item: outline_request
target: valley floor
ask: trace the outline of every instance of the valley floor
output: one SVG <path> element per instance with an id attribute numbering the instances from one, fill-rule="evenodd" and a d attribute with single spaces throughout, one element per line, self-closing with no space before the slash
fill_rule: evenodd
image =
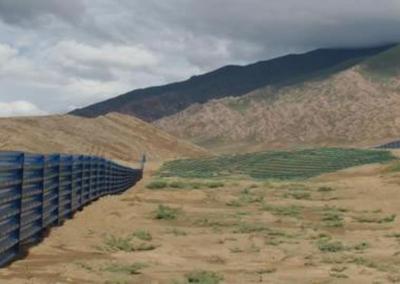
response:
<path id="1" fill-rule="evenodd" d="M 106 197 L 92 204 L 62 226 L 54 229 L 42 243 L 32 248 L 26 258 L 0 270 L 0 283 L 44 283 L 187 283 L 188 279 L 206 278 L 213 283 L 223 277 L 223 283 L 400 283 L 400 222 L 396 217 L 400 216 L 400 174 L 383 172 L 383 165 L 368 165 L 322 176 L 305 182 L 257 182 L 250 180 L 225 180 L 223 188 L 191 189 L 147 189 L 145 185 L 149 183 L 155 166 L 147 170 L 145 179 L 134 188 L 119 196 Z M 191 273 L 196 270 L 209 272 L 201 274 Z"/>

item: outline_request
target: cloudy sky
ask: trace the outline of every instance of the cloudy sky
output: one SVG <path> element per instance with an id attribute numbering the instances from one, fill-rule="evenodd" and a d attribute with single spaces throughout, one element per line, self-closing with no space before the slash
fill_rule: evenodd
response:
<path id="1" fill-rule="evenodd" d="M 300 52 L 322 47 L 352 47 L 378 45 L 400 41 L 400 0 L 337 0 L 333 1 L 309 0 L 98 0 L 0 0 L 0 116 L 43 114 L 64 112 L 138 88 L 171 82 L 212 70 L 226 64 L 244 64 L 293 52 Z"/>

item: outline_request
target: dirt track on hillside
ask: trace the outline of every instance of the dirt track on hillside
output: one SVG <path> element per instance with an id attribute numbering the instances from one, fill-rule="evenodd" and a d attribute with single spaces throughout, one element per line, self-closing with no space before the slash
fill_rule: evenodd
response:
<path id="1" fill-rule="evenodd" d="M 52 230 L 49 237 L 32 249 L 26 259 L 15 262 L 7 268 L 0 270 L 0 283 L 20 284 L 89 283 L 182 283 L 185 274 L 193 270 L 215 271 L 224 277 L 224 283 L 395 283 L 400 281 L 400 224 L 396 217 L 400 215 L 400 174 L 385 174 L 380 166 L 366 166 L 320 177 L 306 183 L 255 183 L 251 181 L 227 181 L 222 189 L 187 190 L 183 189 L 149 190 L 144 187 L 157 165 L 150 165 L 146 173 L 145 179 L 134 188 L 121 195 L 103 198 L 76 214 L 75 218 Z M 112 235 L 121 239 L 139 229 L 147 230 L 153 239 L 145 241 L 134 239 L 135 244 L 145 244 L 151 249 L 138 251 L 105 251 L 105 240 Z M 154 211 L 160 203 L 180 210 L 176 220 L 154 220 Z M 110 267 L 121 267 L 139 262 L 144 266 L 133 275 L 123 269 L 110 271 Z"/>

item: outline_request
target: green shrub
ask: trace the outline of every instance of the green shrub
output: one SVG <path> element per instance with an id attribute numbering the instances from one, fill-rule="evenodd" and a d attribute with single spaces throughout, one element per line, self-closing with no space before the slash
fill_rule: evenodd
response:
<path id="1" fill-rule="evenodd" d="M 194 271 L 190 272 L 185 275 L 187 283 L 207 284 L 218 284 L 223 280 L 222 276 L 214 272 L 204 271 Z"/>
<path id="2" fill-rule="evenodd" d="M 187 188 L 188 186 L 188 184 L 186 184 L 180 181 L 173 181 L 169 183 L 168 186 L 172 188 L 181 189 Z"/>
<path id="3" fill-rule="evenodd" d="M 114 252 L 119 251 L 130 252 L 139 251 L 152 250 L 156 248 L 154 245 L 141 243 L 142 244 L 134 244 L 133 241 L 133 236 L 123 237 L 117 237 L 113 235 L 109 235 L 111 236 L 107 236 L 104 240 L 104 245 L 103 249 L 106 251 Z"/>
<path id="4" fill-rule="evenodd" d="M 318 190 L 318 192 L 330 192 L 334 191 L 334 189 L 330 187 L 319 187 Z"/>
<path id="5" fill-rule="evenodd" d="M 355 221 L 356 220 L 361 223 L 380 223 L 378 224 L 387 223 L 391 223 L 395 221 L 396 217 L 395 213 L 391 215 L 385 217 L 367 216 L 355 217 Z"/>
<path id="6" fill-rule="evenodd" d="M 166 181 L 160 180 L 155 180 L 157 181 L 153 181 L 146 185 L 147 188 L 150 189 L 162 189 L 167 187 L 168 185 Z"/>
<path id="7" fill-rule="evenodd" d="M 218 188 L 223 187 L 226 185 L 222 182 L 209 182 L 205 185 L 209 188 Z"/>
<path id="8" fill-rule="evenodd" d="M 325 252 L 333 253 L 334 252 L 339 252 L 345 250 L 345 248 L 343 244 L 339 241 L 334 241 L 330 242 L 325 240 L 322 240 L 318 242 L 318 247 L 320 251 Z"/>
<path id="9" fill-rule="evenodd" d="M 138 230 L 136 231 L 132 234 L 132 235 L 137 238 L 141 240 L 147 241 L 151 241 L 152 240 L 152 236 L 148 231 L 144 230 Z"/>
<path id="10" fill-rule="evenodd" d="M 179 209 L 175 208 L 172 208 L 168 206 L 160 204 L 155 212 L 155 219 L 162 220 L 172 220 L 176 219 L 179 212 Z"/>
<path id="11" fill-rule="evenodd" d="M 134 247 L 132 243 L 131 244 L 132 238 L 130 237 L 117 237 L 113 235 L 108 235 L 104 240 L 104 245 L 105 245 L 104 249 L 107 251 L 121 251 L 130 252 L 134 251 Z"/>

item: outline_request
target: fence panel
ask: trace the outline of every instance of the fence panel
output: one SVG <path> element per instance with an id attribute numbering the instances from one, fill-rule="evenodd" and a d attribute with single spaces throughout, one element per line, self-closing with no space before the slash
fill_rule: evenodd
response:
<path id="1" fill-rule="evenodd" d="M 91 202 L 105 195 L 120 193 L 135 185 L 142 177 L 142 170 L 125 167 L 108 160 L 94 156 L 54 154 L 46 155 L 17 152 L 0 152 L 0 267 L 7 264 L 18 256 L 24 246 L 33 244 L 41 240 L 45 229 L 62 224 L 64 220 L 71 218 L 75 212 Z"/>

